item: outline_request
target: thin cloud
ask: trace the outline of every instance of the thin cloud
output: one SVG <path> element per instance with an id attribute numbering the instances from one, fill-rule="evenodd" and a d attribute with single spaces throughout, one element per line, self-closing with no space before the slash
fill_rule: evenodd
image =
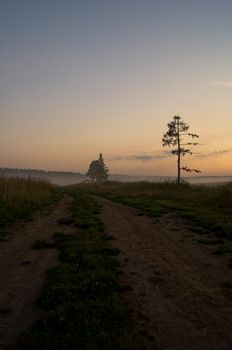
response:
<path id="1" fill-rule="evenodd" d="M 171 152 L 165 151 L 160 153 L 155 154 L 141 155 L 142 154 L 137 155 L 119 156 L 112 156 L 107 159 L 119 161 L 125 160 L 130 161 L 138 161 L 147 162 L 155 160 L 160 160 L 172 156 Z"/>
<path id="2" fill-rule="evenodd" d="M 215 151 L 203 154 L 196 154 L 195 157 L 199 158 L 203 158 L 215 156 L 218 156 L 229 153 L 232 151 L 231 149 L 225 149 L 227 150 L 223 150 Z"/>
<path id="3" fill-rule="evenodd" d="M 157 154 L 141 154 L 135 155 L 117 156 L 112 156 L 106 157 L 107 160 L 118 161 L 133 161 L 150 162 L 150 161 L 166 159 L 174 156 L 172 154 L 170 151 L 164 151 L 162 152 L 157 152 Z M 194 157 L 197 158 L 203 158 L 219 156 L 232 152 L 232 149 L 227 149 L 223 150 L 219 150 L 206 153 L 194 153 Z"/>
<path id="4" fill-rule="evenodd" d="M 220 81 L 218 82 L 214 82 L 210 85 L 221 87 L 232 88 L 232 82 L 226 82 Z"/>

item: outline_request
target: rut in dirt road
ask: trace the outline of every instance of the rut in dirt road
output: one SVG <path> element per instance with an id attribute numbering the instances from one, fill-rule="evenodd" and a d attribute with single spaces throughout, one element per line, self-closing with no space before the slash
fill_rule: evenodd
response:
<path id="1" fill-rule="evenodd" d="M 98 201 L 103 207 L 100 217 L 105 225 L 107 234 L 113 236 L 112 244 L 121 250 L 120 258 L 123 263 L 121 281 L 133 288 L 123 295 L 133 311 L 132 316 L 137 326 L 137 333 L 142 344 L 141 348 L 149 349 L 174 350 L 232 350 L 232 304 L 231 291 L 222 287 L 223 280 L 231 280 L 231 270 L 227 266 L 223 258 L 212 254 L 213 247 L 201 245 L 194 240 L 194 235 L 182 221 L 176 217 L 163 217 L 156 223 L 152 218 L 144 216 L 138 216 L 138 210 L 98 197 Z"/>
<path id="2" fill-rule="evenodd" d="M 18 336 L 32 324 L 35 320 L 41 316 L 41 311 L 34 306 L 44 282 L 48 268 L 53 267 L 57 262 L 59 252 L 55 249 L 47 249 L 39 250 L 31 249 L 36 240 L 47 240 L 52 238 L 55 232 L 62 230 L 56 221 L 70 215 L 71 198 L 65 196 L 61 201 L 50 208 L 43 211 L 36 216 L 33 221 L 26 223 L 22 228 L 13 230 L 8 237 L 8 241 L 4 242 L 0 242 L 0 349 L 14 349 L 16 345 Z"/>

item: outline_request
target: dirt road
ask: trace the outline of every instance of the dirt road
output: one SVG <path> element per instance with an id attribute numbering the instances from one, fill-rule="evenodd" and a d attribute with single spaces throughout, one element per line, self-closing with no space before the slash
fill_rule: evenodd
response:
<path id="1" fill-rule="evenodd" d="M 46 240 L 53 237 L 54 233 L 61 230 L 57 220 L 68 215 L 71 202 L 70 198 L 66 197 L 58 203 L 42 212 L 32 221 L 25 224 L 20 228 L 13 228 L 10 233 L 6 242 L 0 242 L 0 349 L 14 349 L 17 339 L 21 332 L 25 330 L 41 315 L 41 311 L 35 307 L 35 303 L 44 282 L 48 268 L 56 264 L 59 252 L 55 249 L 47 249 L 39 250 L 31 249 L 36 240 Z M 62 232 L 66 228 L 62 228 Z"/>
<path id="2" fill-rule="evenodd" d="M 155 223 L 154 219 L 144 216 L 138 216 L 138 210 L 98 197 L 98 202 L 103 205 L 101 219 L 105 224 L 107 233 L 114 237 L 112 244 L 122 251 L 121 258 L 123 264 L 121 281 L 133 288 L 129 291 L 123 294 L 133 311 L 132 315 L 137 325 L 137 331 L 145 349 L 178 350 L 232 350 L 232 297 L 230 285 L 232 270 L 228 268 L 223 257 L 212 254 L 216 246 L 207 246 L 199 243 L 194 240 L 200 237 L 195 234 L 191 233 L 181 219 L 173 217 L 164 217 Z"/>

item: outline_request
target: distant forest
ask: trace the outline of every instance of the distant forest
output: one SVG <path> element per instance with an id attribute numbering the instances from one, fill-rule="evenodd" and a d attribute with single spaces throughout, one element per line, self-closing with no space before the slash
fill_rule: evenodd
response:
<path id="1" fill-rule="evenodd" d="M 83 182 L 86 178 L 86 176 L 78 172 L 58 171 L 49 171 L 33 169 L 29 169 L 9 168 L 0 168 L 0 176 L 15 177 L 31 177 L 35 178 L 44 179 L 60 185 L 66 185 L 74 183 Z"/>

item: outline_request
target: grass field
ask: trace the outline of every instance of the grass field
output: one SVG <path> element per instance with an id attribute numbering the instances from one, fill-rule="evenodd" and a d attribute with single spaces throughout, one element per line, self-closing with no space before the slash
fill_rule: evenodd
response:
<path id="1" fill-rule="evenodd" d="M 101 209 L 93 199 L 74 190 L 68 193 L 74 197 L 72 216 L 68 219 L 64 220 L 59 224 L 73 226 L 75 233 L 70 235 L 59 233 L 55 234 L 54 239 L 55 244 L 60 250 L 60 262 L 58 266 L 49 270 L 46 283 L 38 302 L 46 314 L 43 320 L 39 321 L 27 332 L 21 338 L 21 349 L 57 349 L 68 350 L 81 349 L 122 350 L 137 349 L 136 343 L 133 339 L 132 329 L 126 305 L 122 301 L 120 294 L 125 287 L 120 285 L 117 278 L 120 266 L 117 257 L 118 251 L 110 246 L 109 242 L 110 238 L 105 235 L 103 225 L 96 216 Z M 37 248 L 47 247 L 46 242 L 39 244 Z"/>
<path id="2" fill-rule="evenodd" d="M 130 313 L 121 297 L 121 293 L 129 287 L 123 286 L 119 283 L 120 264 L 117 256 L 119 251 L 111 246 L 110 241 L 111 237 L 104 232 L 104 226 L 97 216 L 101 209 L 90 194 L 100 195 L 139 209 L 138 215 L 148 215 L 156 218 L 169 213 L 186 218 L 191 230 L 199 234 L 212 233 L 216 236 L 210 238 L 203 236 L 198 239 L 198 243 L 205 244 L 221 244 L 221 238 L 232 239 L 232 184 L 215 187 L 195 186 L 186 184 L 178 185 L 169 182 L 165 183 L 126 183 L 108 182 L 104 184 L 82 184 L 59 189 L 46 182 L 30 179 L 12 179 L 0 178 L 0 211 L 1 219 L 0 223 L 2 228 L 16 220 L 30 218 L 34 211 L 53 201 L 63 193 L 73 198 L 69 217 L 65 217 L 58 220 L 61 228 L 50 241 L 36 240 L 32 249 L 51 249 L 58 248 L 60 252 L 60 257 L 58 265 L 48 271 L 46 282 L 38 301 L 38 306 L 43 309 L 43 318 L 35 323 L 32 327 L 21 336 L 20 349 L 49 350 L 57 349 L 66 350 L 78 349 L 107 350 L 136 350 L 139 346 L 135 338 Z M 226 247 L 220 245 L 214 254 L 221 255 L 227 254 Z M 62 233 L 62 225 L 67 225 L 72 228 L 73 234 Z"/>
<path id="3" fill-rule="evenodd" d="M 110 182 L 103 184 L 83 184 L 79 186 L 83 191 L 104 196 L 116 201 L 133 206 L 139 209 L 143 212 L 155 217 L 168 213 L 176 213 L 180 216 L 189 220 L 192 230 L 198 233 L 213 233 L 218 237 L 232 239 L 232 183 L 225 184 L 217 187 L 197 186 L 186 184 L 178 185 L 170 182 L 164 183 L 151 183 L 147 182 L 125 183 Z"/>
<path id="4" fill-rule="evenodd" d="M 0 235 L 6 226 L 14 222 L 19 219 L 26 219 L 30 218 L 33 213 L 37 210 L 50 203 L 57 197 L 57 193 L 56 187 L 49 183 L 45 181 L 28 178 L 14 178 L 0 177 Z"/>

